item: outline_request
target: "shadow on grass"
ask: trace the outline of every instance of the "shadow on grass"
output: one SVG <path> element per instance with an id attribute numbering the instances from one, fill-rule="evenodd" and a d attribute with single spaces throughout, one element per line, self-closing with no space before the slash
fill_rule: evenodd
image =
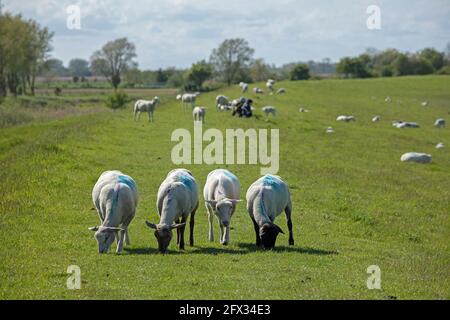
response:
<path id="1" fill-rule="evenodd" d="M 277 245 L 276 244 L 275 249 L 272 250 L 275 252 L 290 252 L 303 254 L 316 255 L 335 255 L 340 254 L 336 251 L 333 251 L 325 250 L 310 248 L 305 248 L 293 246 L 289 246 Z M 248 253 L 249 252 L 264 251 L 263 249 L 257 248 L 255 244 L 251 243 L 240 243 L 237 245 L 241 248 L 246 249 Z"/>

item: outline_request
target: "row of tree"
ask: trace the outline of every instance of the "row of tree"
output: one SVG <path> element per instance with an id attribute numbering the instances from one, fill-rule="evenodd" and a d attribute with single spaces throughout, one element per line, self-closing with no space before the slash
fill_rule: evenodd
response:
<path id="1" fill-rule="evenodd" d="M 0 97 L 5 96 L 8 91 L 15 95 L 29 92 L 34 95 L 36 77 L 45 67 L 48 54 L 51 50 L 50 44 L 53 34 L 46 27 L 42 27 L 33 20 L 25 20 L 19 15 L 12 15 L 8 13 L 0 15 Z"/>
<path id="2" fill-rule="evenodd" d="M 445 53 L 432 48 L 426 48 L 416 53 L 403 53 L 393 49 L 389 49 L 381 51 L 371 48 L 367 49 L 365 53 L 355 57 L 346 57 L 341 59 L 337 65 L 337 73 L 347 78 L 352 77 L 358 78 L 399 76 L 414 75 L 441 74 L 450 74 L 450 43 Z"/>

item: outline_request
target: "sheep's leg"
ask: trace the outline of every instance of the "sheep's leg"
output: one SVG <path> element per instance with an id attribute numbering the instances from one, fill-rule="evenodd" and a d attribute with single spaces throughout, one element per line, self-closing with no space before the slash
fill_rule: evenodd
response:
<path id="1" fill-rule="evenodd" d="M 195 219 L 195 215 L 198 208 L 198 204 L 197 206 L 191 214 L 190 219 L 190 246 L 193 247 L 194 245 L 194 233 Z"/>
<path id="2" fill-rule="evenodd" d="M 211 208 L 207 205 L 206 205 L 208 212 L 209 230 L 209 241 L 212 242 L 214 241 L 214 235 L 213 226 L 214 218 L 214 214 Z"/>
<path id="3" fill-rule="evenodd" d="M 223 244 L 224 234 L 224 227 L 222 223 L 222 222 L 218 216 L 219 223 L 220 237 L 220 243 Z"/>
<path id="4" fill-rule="evenodd" d="M 261 247 L 262 244 L 261 241 L 259 234 L 259 226 L 253 217 L 251 217 L 252 221 L 254 225 L 254 228 L 256 236 L 256 245 L 257 247 Z"/>
<path id="5" fill-rule="evenodd" d="M 180 232 L 180 237 L 179 250 L 183 250 L 185 249 L 184 236 L 185 229 L 185 225 L 184 225 L 179 228 L 178 228 Z M 187 217 L 183 217 L 181 221 L 182 224 L 185 224 L 187 219 Z"/>
<path id="6" fill-rule="evenodd" d="M 179 248 L 180 244 L 180 238 L 181 240 L 180 230 L 181 229 L 177 228 L 177 245 Z M 178 219 L 174 222 L 176 222 L 176 224 L 180 224 L 180 219 Z"/>
<path id="7" fill-rule="evenodd" d="M 117 238 L 118 236 L 117 249 L 116 253 L 120 254 L 121 252 L 122 254 L 123 248 L 124 238 L 125 230 L 121 230 L 117 232 L 116 231 Z"/>
<path id="8" fill-rule="evenodd" d="M 291 216 L 292 207 L 290 203 L 285 209 L 286 216 L 287 220 L 287 224 L 289 231 L 289 245 L 292 246 L 294 245 L 293 228 Z"/>
<path id="9" fill-rule="evenodd" d="M 227 245 L 230 243 L 230 227 L 229 225 L 225 227 L 224 228 L 224 236 L 222 242 L 222 244 L 226 246 Z"/>
<path id="10" fill-rule="evenodd" d="M 151 122 L 152 122 L 151 115 L 151 111 L 148 111 L 148 121 Z"/>

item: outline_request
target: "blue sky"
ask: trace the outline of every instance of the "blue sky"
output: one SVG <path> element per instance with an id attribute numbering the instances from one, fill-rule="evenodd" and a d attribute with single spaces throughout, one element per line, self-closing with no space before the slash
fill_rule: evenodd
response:
<path id="1" fill-rule="evenodd" d="M 245 38 L 255 50 L 255 56 L 277 65 L 290 62 L 313 60 L 319 61 L 326 57 L 335 61 L 343 56 L 354 55 L 364 52 L 367 47 L 382 49 L 394 47 L 403 51 L 416 51 L 425 47 L 433 47 L 443 50 L 450 39 L 450 0 L 303 0 L 220 0 L 149 0 L 145 1 L 127 0 L 2 0 L 5 9 L 35 19 L 55 32 L 53 56 L 66 62 L 75 57 L 89 59 L 90 55 L 108 41 L 120 37 L 127 37 L 136 44 L 139 66 L 146 69 L 172 66 L 187 67 L 200 59 L 208 59 L 211 51 L 226 38 L 239 37 Z M 81 30 L 69 30 L 66 26 L 66 7 L 76 3 L 81 9 Z M 368 16 L 366 10 L 369 5 L 378 5 L 381 10 L 382 30 L 368 30 L 366 23 Z"/>

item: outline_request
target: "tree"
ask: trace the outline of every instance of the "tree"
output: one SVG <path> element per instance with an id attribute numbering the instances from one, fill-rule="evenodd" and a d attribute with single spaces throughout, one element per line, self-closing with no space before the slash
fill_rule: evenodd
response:
<path id="1" fill-rule="evenodd" d="M 352 58 L 348 57 L 342 58 L 338 64 L 336 70 L 339 74 L 343 74 L 346 78 L 350 77 L 365 78 L 370 77 L 371 75 L 368 69 L 368 65 L 370 61 L 370 57 L 367 55 L 362 55 L 359 57 Z"/>
<path id="2" fill-rule="evenodd" d="M 257 59 L 251 63 L 250 68 L 250 75 L 253 81 L 259 82 L 260 81 L 265 81 L 270 78 L 271 78 L 270 66 L 265 63 L 263 59 Z"/>
<path id="3" fill-rule="evenodd" d="M 420 59 L 421 58 L 429 61 L 435 70 L 437 70 L 441 69 L 444 65 L 444 53 L 442 53 L 433 48 L 426 48 L 419 52 Z"/>
<path id="4" fill-rule="evenodd" d="M 76 58 L 71 60 L 70 61 L 68 67 L 70 74 L 74 77 L 83 77 L 90 76 L 91 74 L 89 68 L 89 62 L 83 59 Z"/>
<path id="5" fill-rule="evenodd" d="M 95 72 L 104 75 L 116 90 L 121 82 L 121 77 L 124 72 L 129 69 L 137 66 L 137 63 L 133 59 L 137 57 L 134 44 L 129 42 L 127 38 L 122 38 L 109 42 L 104 45 L 101 50 L 94 52 L 91 58 L 91 69 Z"/>
<path id="6" fill-rule="evenodd" d="M 187 85 L 189 90 L 200 90 L 202 87 L 203 83 L 211 77 L 213 73 L 213 69 L 211 65 L 205 61 L 203 60 L 192 65 L 191 69 L 187 72 Z"/>
<path id="7" fill-rule="evenodd" d="M 254 52 L 254 49 L 250 48 L 248 43 L 245 39 L 237 38 L 235 39 L 226 39 L 218 48 L 213 50 L 210 57 L 210 61 L 214 68 L 217 74 L 221 76 L 226 83 L 230 86 L 230 85 L 239 81 L 242 74 L 243 70 L 248 69 L 249 65 L 252 60 Z"/>
<path id="8" fill-rule="evenodd" d="M 305 64 L 298 64 L 291 70 L 290 75 L 290 80 L 294 81 L 301 80 L 308 80 L 310 77 L 309 71 L 309 67 Z"/>

